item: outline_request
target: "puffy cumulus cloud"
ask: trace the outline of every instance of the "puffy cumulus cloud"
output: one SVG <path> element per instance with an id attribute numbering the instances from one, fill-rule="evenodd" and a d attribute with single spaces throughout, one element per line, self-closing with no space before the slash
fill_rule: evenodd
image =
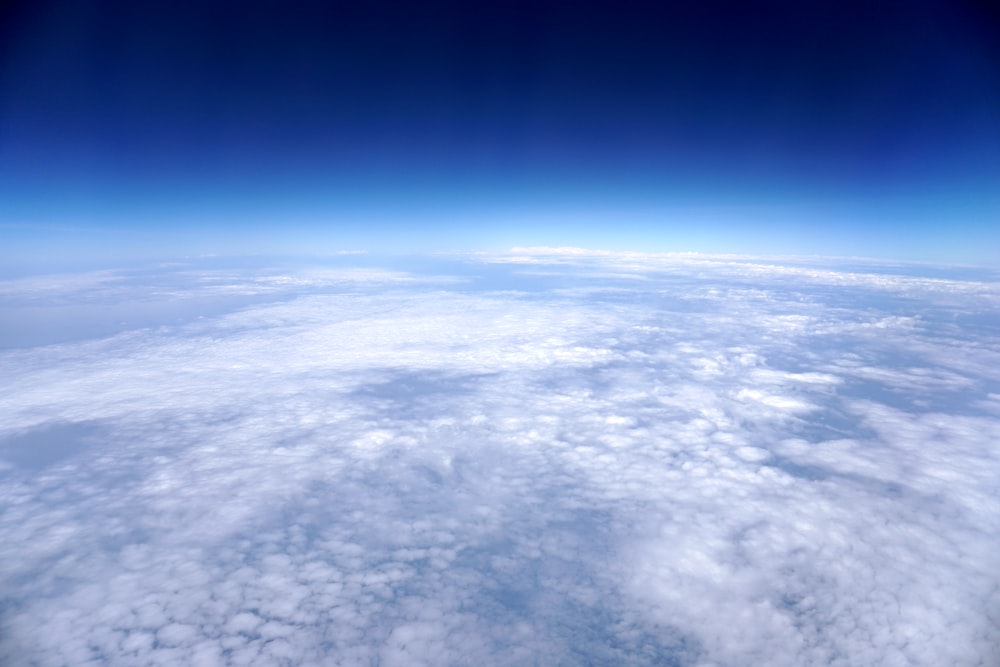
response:
<path id="1" fill-rule="evenodd" d="M 911 267 L 849 269 L 698 256 L 665 268 L 659 256 L 529 251 L 484 278 L 482 256 L 441 261 L 430 276 L 373 270 L 266 270 L 164 267 L 145 275 L 92 274 L 84 282 L 45 282 L 47 293 L 73 306 L 110 290 L 141 302 L 152 291 L 185 301 L 207 292 L 243 295 L 192 315 L 44 345 L 21 345 L 0 354 L 0 573 L 6 602 L 0 610 L 0 663 L 15 665 L 464 665 L 470 664 L 803 665 L 991 665 L 1000 662 L 1000 494 L 1000 349 L 990 302 L 997 286 L 984 278 L 928 277 Z M 3 299 L 37 299 L 37 282 L 4 285 Z"/>

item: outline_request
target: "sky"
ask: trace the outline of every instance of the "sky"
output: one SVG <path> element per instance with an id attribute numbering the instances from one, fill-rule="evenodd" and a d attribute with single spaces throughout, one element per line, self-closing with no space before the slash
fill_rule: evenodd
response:
<path id="1" fill-rule="evenodd" d="M 907 2 L 394 2 L 41 0 L 0 4 L 0 432 L 0 663 L 50 665 L 668 665 L 673 667 L 997 664 L 1000 534 L 1000 17 L 986 0 Z"/>
<path id="2" fill-rule="evenodd" d="M 0 234 L 5 262 L 45 268 L 74 260 L 200 254 L 319 253 L 356 248 L 386 251 L 496 249 L 520 245 L 571 245 L 618 249 L 844 255 L 987 263 L 997 259 L 1000 240 L 1000 26 L 996 11 L 987 2 L 679 2 L 263 2 L 125 2 L 84 0 L 4 3 L 0 41 Z"/>
<path id="3" fill-rule="evenodd" d="M 381 666 L 556 665 L 707 667 L 993 666 L 1000 658 L 1000 278 L 995 270 L 606 251 L 538 247 L 458 256 L 419 268 L 351 266 L 351 258 L 295 267 L 228 265 L 218 259 L 0 280 L 0 414 L 0 663 L 7 665 Z"/>

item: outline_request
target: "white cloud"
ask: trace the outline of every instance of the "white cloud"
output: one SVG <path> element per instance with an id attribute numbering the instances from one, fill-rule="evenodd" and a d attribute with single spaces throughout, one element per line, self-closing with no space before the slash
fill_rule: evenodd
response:
<path id="1" fill-rule="evenodd" d="M 989 329 L 952 328 L 954 318 L 980 311 L 996 285 L 925 284 L 919 274 L 877 281 L 832 271 L 701 256 L 674 263 L 637 253 L 624 257 L 643 280 L 618 276 L 622 255 L 565 251 L 548 255 L 591 261 L 596 269 L 551 265 L 561 279 L 535 291 L 481 290 L 462 265 L 439 266 L 431 279 L 389 271 L 212 271 L 167 267 L 145 282 L 182 300 L 203 290 L 260 292 L 262 299 L 179 322 L 0 353 L 0 460 L 0 575 L 8 601 L 0 615 L 0 661 L 5 664 L 296 665 L 434 664 L 923 665 L 996 663 L 1000 638 L 994 618 L 1000 518 L 1000 386 L 991 365 L 1000 350 Z M 44 447 L 45 456 L 26 456 L 24 447 Z M 549 263 L 546 253 L 521 253 Z"/>

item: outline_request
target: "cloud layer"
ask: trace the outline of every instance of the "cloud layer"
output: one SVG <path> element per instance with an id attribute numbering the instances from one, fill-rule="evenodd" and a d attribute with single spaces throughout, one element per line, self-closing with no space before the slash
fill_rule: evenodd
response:
<path id="1" fill-rule="evenodd" d="M 433 275 L 365 269 L 297 270 L 166 267 L 141 275 L 114 272 L 0 284 L 0 299 L 24 308 L 68 308 L 114 300 L 191 306 L 158 309 L 139 324 L 92 327 L 75 339 L 12 347 L 0 354 L 0 569 L 6 600 L 0 612 L 0 663 L 16 665 L 469 665 L 746 665 L 992 665 L 1000 661 L 1000 343 L 1000 281 L 988 273 L 713 257 L 594 253 L 572 249 L 518 249 L 508 255 L 454 258 L 433 267 Z"/>

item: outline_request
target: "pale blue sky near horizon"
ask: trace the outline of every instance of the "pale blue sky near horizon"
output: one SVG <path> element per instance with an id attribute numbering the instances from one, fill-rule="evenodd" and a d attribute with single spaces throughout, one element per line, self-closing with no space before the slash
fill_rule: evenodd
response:
<path id="1" fill-rule="evenodd" d="M 245 207 L 235 203 L 228 206 L 178 202 L 159 211 L 100 211 L 86 208 L 33 218 L 27 215 L 0 222 L 0 262 L 47 271 L 74 262 L 113 264 L 120 261 L 163 260 L 208 254 L 236 256 L 273 254 L 324 255 L 350 249 L 389 254 L 504 250 L 514 246 L 572 246 L 613 250 L 869 257 L 874 259 L 994 265 L 1000 260 L 1000 207 L 955 201 L 929 201 L 857 203 L 685 204 L 611 202 L 586 204 L 566 202 L 495 203 L 445 202 L 441 205 L 415 204 L 410 207 L 380 203 L 344 207 L 297 205 L 292 201 Z"/>

